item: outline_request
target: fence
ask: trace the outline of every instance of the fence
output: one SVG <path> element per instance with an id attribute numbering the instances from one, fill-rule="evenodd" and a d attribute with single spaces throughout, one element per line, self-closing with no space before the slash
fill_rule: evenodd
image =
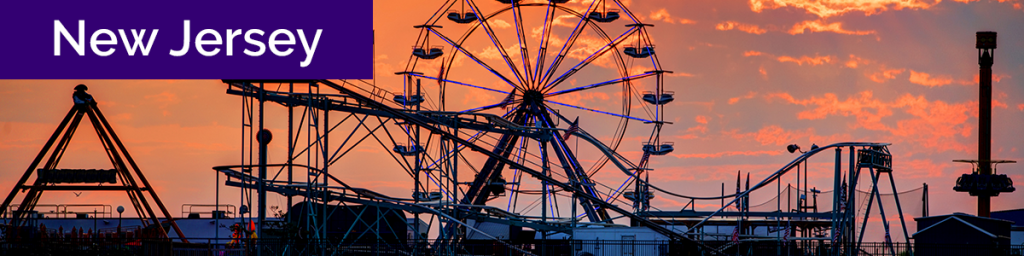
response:
<path id="1" fill-rule="evenodd" d="M 263 255 L 461 255 L 500 255 L 504 256 L 525 255 L 608 256 L 715 255 L 712 251 L 688 244 L 668 241 L 578 240 L 557 240 L 520 242 L 510 241 L 461 240 L 457 241 L 422 240 L 403 244 L 385 243 L 347 243 L 343 244 L 318 240 L 285 240 L 267 239 L 243 241 L 228 244 L 229 240 L 203 239 L 190 239 L 191 243 L 181 243 L 168 240 L 148 239 L 137 240 L 119 243 L 79 240 L 36 240 L 0 241 L 0 255 L 113 255 L 202 256 L 238 256 L 257 255 L 257 250 Z M 894 243 L 891 247 L 884 243 L 863 243 L 853 255 L 870 256 L 890 255 L 895 256 L 910 255 L 912 248 L 915 255 L 955 255 L 959 256 L 974 255 L 1024 255 L 1024 245 L 1004 246 L 974 245 L 921 244 Z M 843 248 L 836 248 L 824 241 L 793 241 L 786 244 L 770 241 L 735 243 L 715 241 L 704 244 L 726 255 L 776 255 L 781 256 L 842 255 Z"/>

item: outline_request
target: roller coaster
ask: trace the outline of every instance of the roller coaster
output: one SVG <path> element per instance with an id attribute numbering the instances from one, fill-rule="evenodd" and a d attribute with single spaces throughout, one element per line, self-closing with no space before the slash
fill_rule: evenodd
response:
<path id="1" fill-rule="evenodd" d="M 459 253 L 458 244 L 481 239 L 501 243 L 510 242 L 509 228 L 537 230 L 537 238 L 558 237 L 589 226 L 642 226 L 700 252 L 721 253 L 740 243 L 770 240 L 814 240 L 830 242 L 834 254 L 850 254 L 864 238 L 865 227 L 874 205 L 888 235 L 889 221 L 881 203 L 883 174 L 888 174 L 890 191 L 895 198 L 903 237 L 909 237 L 892 174 L 891 156 L 885 143 L 848 142 L 816 147 L 802 154 L 753 186 L 734 194 L 709 197 L 697 197 L 678 194 L 649 181 L 642 171 L 647 169 L 615 151 L 583 128 L 558 128 L 550 124 L 523 122 L 525 114 L 511 112 L 504 117 L 490 114 L 431 111 L 410 109 L 392 96 L 364 81 L 259 81 L 225 80 L 230 94 L 243 96 L 245 106 L 260 108 L 261 102 L 271 102 L 290 108 L 302 108 L 301 124 L 312 124 L 289 135 L 289 152 L 302 152 L 288 158 L 290 163 L 225 166 L 213 168 L 229 177 L 227 184 L 251 191 L 301 197 L 307 212 L 320 212 L 304 215 L 314 238 L 335 238 L 338 243 L 355 243 L 357 234 L 330 231 L 327 219 L 343 206 L 364 205 L 407 212 L 419 219 L 429 219 L 428 228 L 434 231 L 412 230 L 416 237 L 404 237 L 397 232 L 368 234 L 379 239 L 407 242 L 411 240 L 430 240 L 435 242 L 417 249 L 439 254 Z M 835 151 L 835 188 L 830 201 L 841 209 L 810 212 L 808 206 L 794 212 L 758 212 L 749 210 L 749 193 L 768 190 L 786 174 L 792 174 L 811 157 L 829 151 Z M 331 165 L 359 146 L 360 142 L 385 149 L 398 164 L 405 167 L 416 188 L 410 196 L 390 196 L 367 189 L 354 187 L 330 174 Z M 558 163 L 547 159 L 547 145 L 564 145 L 566 133 L 580 139 L 610 163 L 604 169 L 629 178 L 627 184 L 597 180 L 579 170 L 577 157 L 566 147 L 555 147 Z M 693 200 L 730 200 L 712 213 L 692 210 L 652 210 L 648 202 L 634 203 L 652 197 L 654 191 L 669 196 Z M 862 174 L 867 174 L 869 193 L 866 212 L 858 213 L 854 207 L 859 197 L 854 189 Z M 721 243 L 721 239 L 707 239 L 724 227 L 735 228 L 744 238 L 735 243 Z M 242 126 L 257 138 L 261 135 L 258 123 L 264 111 L 248 112 L 255 122 Z M 516 205 L 537 193 L 544 199 L 541 211 Z M 332 89 L 331 93 L 287 92 L 266 90 L 265 88 L 287 88 L 292 92 L 298 84 L 307 90 Z M 332 133 L 340 133 L 330 127 L 352 127 L 352 131 L 341 132 L 345 140 L 337 144 L 328 144 Z M 281 179 L 293 176 L 280 173 L 296 168 L 307 177 L 305 182 Z M 538 154 L 512 153 L 527 150 L 513 145 L 528 143 L 537 145 Z M 502 178 L 502 166 L 507 166 L 516 178 L 510 182 Z M 327 123 L 332 112 L 346 116 L 336 123 Z M 481 223 L 491 223 L 506 229 L 498 233 Z M 557 175 L 552 164 L 561 164 L 564 175 Z M 527 181 L 540 183 L 540 189 L 528 189 Z M 848 150 L 847 167 L 844 171 L 842 150 Z M 300 144 L 298 134 L 305 134 L 307 145 Z M 621 207 L 613 202 L 630 203 L 633 207 Z M 471 177 L 472 182 L 460 182 L 460 177 Z M 427 139 L 416 139 L 420 133 L 429 134 Z M 628 224 L 615 224 L 616 219 L 628 220 Z M 738 204 L 744 205 L 737 211 L 729 210 Z M 563 199 L 562 209 L 552 210 Z M 469 175 L 455 172 L 469 168 Z M 522 104 L 517 109 L 536 107 Z M 565 126 L 575 125 L 564 118 Z M 309 161 L 298 163 L 302 155 Z M 268 169 L 276 169 L 278 174 L 268 173 Z M 380 215 L 369 219 L 387 219 Z M 410 224 L 410 230 L 422 227 Z"/>
<path id="2" fill-rule="evenodd" d="M 448 0 L 423 24 L 412 26 L 419 33 L 404 71 L 394 73 L 403 80 L 400 92 L 387 89 L 366 80 L 224 80 L 230 94 L 242 97 L 244 149 L 241 165 L 214 167 L 229 179 L 226 184 L 241 188 L 246 199 L 258 198 L 257 205 L 265 205 L 267 191 L 288 197 L 288 206 L 299 205 L 311 239 L 332 239 L 338 244 L 353 243 L 367 236 L 407 245 L 411 241 L 431 241 L 407 248 L 414 253 L 457 254 L 466 252 L 459 245 L 483 240 L 511 247 L 517 232 L 525 229 L 537 232 L 527 239 L 571 239 L 575 231 L 589 227 L 633 226 L 646 228 L 693 251 L 712 254 L 725 253 L 746 242 L 795 240 L 829 242 L 830 254 L 853 254 L 863 238 L 873 204 L 881 217 L 891 255 L 897 253 L 891 243 L 879 179 L 887 173 L 904 240 L 909 237 L 892 174 L 891 157 L 886 143 L 848 142 L 812 148 L 756 184 L 730 195 L 696 197 L 679 194 L 650 182 L 651 158 L 671 153 L 676 145 L 661 138 L 667 104 L 674 100 L 674 92 L 666 91 L 665 76 L 673 72 L 661 68 L 650 33 L 654 25 L 643 23 L 618 0 L 601 0 L 578 6 L 561 1 L 533 3 Z M 830 205 L 840 209 L 819 209 L 804 197 L 795 211 L 751 212 L 748 195 L 778 182 L 811 157 L 834 149 L 835 169 Z M 347 162 L 346 156 L 363 147 L 381 148 L 395 163 L 379 165 L 381 170 L 392 168 L 410 177 L 411 195 L 388 195 L 368 189 L 353 187 L 330 173 L 351 171 L 335 164 Z M 391 209 L 412 215 L 410 223 L 370 225 L 408 228 L 409 237 L 399 231 L 355 233 L 331 227 L 329 218 L 346 209 L 352 214 L 354 205 Z M 266 102 L 287 108 L 287 155 L 285 163 L 267 163 L 264 120 L 280 120 L 267 117 Z M 708 212 L 685 209 L 660 210 L 650 205 L 655 193 L 686 200 L 723 201 L 719 210 Z M 620 100 L 610 102 L 616 112 L 564 100 L 590 96 L 586 93 L 621 96 Z M 868 174 L 868 204 L 859 203 L 856 188 L 862 174 Z M 645 134 L 646 139 L 638 145 L 623 144 L 624 137 Z M 514 36 L 499 33 L 497 27 L 516 27 Z M 734 231 L 732 242 L 726 241 L 719 229 Z M 501 99 L 491 102 L 467 103 L 467 98 Z M 640 150 L 641 155 L 618 153 L 625 148 Z M 843 167 L 842 150 L 848 150 L 846 171 Z M 263 207 L 258 207 L 257 219 L 266 219 Z M 380 214 L 367 219 L 389 220 Z M 303 203 L 293 204 L 292 197 L 298 197 Z M 545 17 L 540 22 L 527 17 Z M 811 194 L 805 186 L 802 197 Z"/>
<path id="3" fill-rule="evenodd" d="M 600 229 L 645 230 L 676 246 L 657 249 L 664 255 L 696 254 L 711 255 L 740 253 L 746 245 L 773 243 L 779 247 L 817 244 L 818 255 L 856 255 L 865 239 L 869 219 L 878 218 L 885 233 L 886 255 L 898 255 L 896 244 L 909 241 L 905 213 L 900 204 L 888 143 L 841 142 L 801 151 L 794 145 L 788 149 L 799 156 L 753 185 L 741 190 L 737 179 L 736 192 L 712 196 L 685 195 L 650 179 L 654 158 L 672 153 L 676 145 L 663 139 L 660 132 L 672 123 L 665 118 L 675 95 L 664 83 L 670 72 L 661 66 L 653 42 L 653 24 L 645 24 L 619 0 L 598 0 L 583 4 L 560 0 L 538 2 L 447 0 L 426 22 L 412 27 L 419 33 L 404 70 L 394 73 L 401 78 L 402 86 L 379 86 L 372 80 L 223 80 L 229 95 L 240 96 L 242 151 L 237 164 L 212 167 L 228 186 L 239 189 L 240 214 L 252 219 L 259 238 L 319 240 L 334 244 L 330 248 L 354 248 L 369 242 L 381 243 L 403 255 L 476 255 L 468 245 L 490 244 L 521 255 L 546 254 L 520 245 L 522 241 L 581 240 L 581 232 Z M 339 173 L 355 171 L 349 166 L 371 167 L 383 176 L 407 178 L 412 193 L 398 195 L 350 185 Z M 832 191 L 807 188 L 807 163 L 814 156 L 835 152 Z M 787 173 L 806 183 L 796 190 L 797 206 L 782 207 L 782 181 Z M 750 194 L 756 192 L 778 193 L 775 209 L 751 207 Z M 268 212 L 267 196 L 276 195 L 287 199 L 288 211 L 281 217 Z M 690 202 L 681 209 L 661 209 L 650 202 L 657 195 Z M 329 254 L 327 247 L 286 249 L 280 254 Z M 377 152 L 392 162 L 367 163 L 360 156 L 361 149 Z M 283 138 L 275 141 L 267 123 L 279 124 L 288 123 Z M 698 202 L 721 202 L 717 211 L 697 211 Z M 24 225 L 22 214 L 33 206 L 23 204 L 16 212 L 13 224 Z M 890 239 L 890 225 L 900 231 L 903 241 Z M 601 98 L 603 104 L 589 105 L 578 99 Z M 894 208 L 882 202 L 884 192 L 894 199 Z M 286 156 L 270 155 L 282 142 Z M 899 225 L 889 223 L 893 209 L 898 213 Z M 500 29 L 515 27 L 515 35 L 497 33 Z M 282 225 L 293 225 L 296 232 L 280 232 Z M 152 223 L 159 223 L 155 212 L 147 210 Z M 131 195 L 145 198 L 137 185 Z M 185 237 L 175 224 L 179 240 Z M 26 202 L 37 200 L 35 193 Z"/>

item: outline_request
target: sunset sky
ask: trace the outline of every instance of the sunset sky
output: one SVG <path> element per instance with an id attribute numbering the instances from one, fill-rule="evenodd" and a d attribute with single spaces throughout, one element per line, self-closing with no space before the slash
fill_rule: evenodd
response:
<path id="1" fill-rule="evenodd" d="M 1019 135 L 1024 119 L 1024 0 L 723 0 L 671 1 L 625 0 L 626 7 L 643 22 L 655 25 L 648 29 L 663 70 L 675 71 L 665 79 L 666 90 L 674 91 L 676 100 L 667 106 L 665 120 L 675 123 L 661 131 L 662 140 L 676 143 L 673 154 L 652 158 L 652 182 L 683 194 L 702 196 L 717 195 L 723 182 L 728 192 L 734 189 L 736 171 L 750 172 L 755 183 L 793 159 L 785 145 L 797 144 L 804 148 L 847 141 L 890 142 L 896 183 L 900 191 L 930 185 L 931 214 L 975 213 L 975 198 L 952 190 L 956 176 L 970 172 L 970 166 L 950 161 L 977 158 L 978 70 L 975 31 L 999 32 L 993 72 L 993 158 L 1024 161 L 1024 136 Z M 212 166 L 238 164 L 241 153 L 241 100 L 225 93 L 226 86 L 218 80 L 28 80 L 0 80 L 0 191 L 7 194 L 72 105 L 73 86 L 84 82 L 173 215 L 178 216 L 182 204 L 214 204 L 215 175 Z M 420 30 L 411 27 L 427 20 L 444 1 L 377 1 L 374 11 L 376 85 L 399 92 L 403 79 L 393 73 L 404 70 Z M 354 186 L 370 188 L 399 197 L 408 197 L 413 184 L 404 172 L 371 165 L 364 160 L 332 165 L 332 172 Z M 60 166 L 64 168 L 111 168 L 92 129 L 80 129 Z M 67 192 L 44 193 L 41 203 L 99 203 L 129 205 L 122 194 L 110 192 L 86 192 L 80 196 Z M 459 98 L 452 101 L 455 106 L 477 106 L 498 103 L 502 94 L 451 86 Z M 616 91 L 596 90 L 557 99 L 605 111 L 616 107 L 607 103 Z M 822 190 L 831 190 L 832 153 L 811 160 L 811 184 Z M 628 132 L 618 152 L 637 159 L 640 154 L 640 143 L 651 129 L 630 123 L 645 130 Z M 468 70 L 449 74 L 450 79 L 500 89 L 491 76 Z M 1024 192 L 1004 194 L 992 200 L 994 210 L 1024 208 Z M 489 63 L 504 65 L 493 46 L 467 43 L 466 47 Z M 269 105 L 275 118 L 267 125 L 282 142 L 286 122 L 280 105 Z M 1024 166 L 1006 163 L 997 170 L 1019 182 L 1024 181 Z M 677 209 L 688 202 L 660 195 L 652 203 L 662 209 Z M 600 134 L 600 118 L 579 114 L 582 128 Z M 392 161 L 377 144 L 368 144 L 360 155 Z M 222 203 L 239 205 L 236 189 L 222 187 Z M 466 27 L 443 20 L 445 33 L 460 36 Z M 421 63 L 416 70 L 435 76 L 439 62 Z M 515 38 L 515 27 L 494 25 L 495 32 Z M 527 15 L 529 29 L 536 29 L 544 18 Z M 590 0 L 571 0 L 567 7 L 582 9 Z M 767 201 L 773 193 L 754 194 L 752 202 Z M 498 2 L 477 0 L 481 8 L 497 8 Z M 625 20 L 607 25 L 612 31 L 623 31 Z M 585 75 L 596 74 L 610 66 L 599 64 Z M 283 199 L 274 196 L 270 203 L 283 206 Z M 284 145 L 276 144 L 272 149 L 283 153 Z M 636 86 L 650 90 L 650 81 Z M 271 156 L 271 162 L 280 162 L 283 156 Z"/>

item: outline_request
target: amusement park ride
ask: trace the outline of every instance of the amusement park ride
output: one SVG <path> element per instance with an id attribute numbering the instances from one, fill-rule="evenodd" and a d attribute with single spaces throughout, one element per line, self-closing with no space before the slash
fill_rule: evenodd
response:
<path id="1" fill-rule="evenodd" d="M 648 178 L 652 158 L 672 153 L 675 145 L 662 139 L 666 106 L 674 100 L 674 93 L 665 89 L 664 79 L 671 72 L 661 68 L 649 30 L 654 26 L 643 23 L 617 0 L 595 1 L 583 11 L 561 5 L 566 1 L 539 3 L 503 2 L 485 13 L 477 1 L 448 1 L 423 25 L 413 26 L 420 33 L 404 71 L 396 73 L 403 82 L 401 91 L 393 92 L 362 80 L 225 80 L 229 94 L 243 97 L 244 129 L 250 136 L 263 129 L 265 103 L 275 103 L 288 108 L 288 162 L 278 165 L 254 164 L 214 168 L 229 177 L 229 184 L 259 193 L 274 192 L 290 197 L 301 196 L 308 214 L 302 216 L 316 238 L 337 237 L 343 243 L 356 241 L 362 235 L 391 240 L 433 240 L 430 251 L 456 253 L 458 244 L 479 240 L 508 242 L 525 228 L 537 231 L 527 239 L 565 239 L 589 227 L 626 225 L 650 229 L 666 238 L 709 252 L 725 252 L 732 246 L 706 242 L 720 228 L 736 228 L 745 242 L 783 239 L 831 242 L 834 253 L 851 254 L 862 239 L 872 209 L 878 212 L 887 235 L 890 228 L 881 199 L 883 186 L 896 197 L 902 237 L 909 237 L 892 174 L 891 156 L 885 143 L 839 143 L 811 149 L 754 186 L 735 194 L 712 197 L 685 196 L 655 185 Z M 763 190 L 816 154 L 835 151 L 835 170 L 831 206 L 852 206 L 818 212 L 804 203 L 795 211 L 751 212 L 748 206 L 732 212 L 731 207 L 754 191 Z M 335 164 L 359 146 L 382 147 L 409 177 L 413 187 L 411 195 L 388 195 L 350 186 L 330 173 L 346 171 Z M 428 219 L 428 226 L 408 225 L 410 238 L 396 232 L 354 234 L 329 227 L 326 217 L 332 215 L 327 205 L 335 205 L 338 212 L 359 205 L 407 211 L 415 224 Z M 717 211 L 657 210 L 650 205 L 655 191 L 676 198 L 707 201 L 730 200 Z M 620 97 L 611 111 L 561 101 L 587 92 L 602 92 Z M 500 100 L 475 106 L 456 100 L 476 94 L 490 95 Z M 510 21 L 518 34 L 507 37 L 494 30 L 499 17 Z M 600 39 L 600 44 L 581 55 L 575 47 L 583 36 Z M 638 146 L 622 143 L 627 135 L 645 133 L 646 141 Z M 868 203 L 857 202 L 857 182 L 866 180 Z M 539 39 L 533 40 L 525 33 L 530 24 L 540 24 Z M 309 172 L 305 182 L 291 179 L 294 167 Z M 574 17 L 575 25 L 554 26 L 558 17 Z M 469 49 L 489 48 L 495 50 L 490 57 Z M 844 172 L 842 150 L 849 150 Z M 629 156 L 618 153 L 638 150 L 642 154 Z M 779 230 L 798 230 L 786 236 Z M 545 17 L 539 22 L 524 17 Z M 278 173 L 267 173 L 266 168 L 276 169 Z M 248 158 L 249 163 L 266 160 Z M 389 219 L 380 215 L 368 219 Z M 259 168 L 258 175 L 247 171 Z"/>
<path id="2" fill-rule="evenodd" d="M 242 189 L 242 203 L 255 216 L 257 237 L 268 237 L 267 194 L 277 194 L 287 198 L 289 222 L 299 223 L 308 239 L 324 239 L 342 245 L 368 241 L 387 241 L 416 253 L 459 254 L 463 244 L 480 243 L 509 245 L 514 240 L 563 240 L 600 227 L 630 227 L 652 231 L 664 239 L 679 243 L 687 250 L 719 254 L 734 251 L 744 243 L 827 243 L 831 254 L 853 255 L 863 239 L 869 218 L 880 218 L 887 235 L 891 226 L 882 199 L 883 187 L 895 197 L 903 239 L 909 237 L 893 176 L 892 159 L 887 143 L 849 142 L 813 147 L 753 186 L 733 194 L 705 197 L 682 195 L 649 179 L 654 166 L 652 159 L 672 153 L 675 145 L 661 137 L 668 105 L 674 101 L 674 92 L 666 90 L 665 77 L 673 72 L 661 68 L 651 35 L 654 25 L 645 24 L 618 0 L 597 0 L 582 8 L 568 7 L 566 0 L 544 2 L 448 0 L 424 24 L 413 26 L 419 33 L 404 71 L 395 73 L 403 80 L 401 91 L 393 92 L 364 80 L 224 80 L 228 94 L 241 96 L 243 148 L 240 164 L 212 168 L 227 178 L 224 184 Z M 756 191 L 771 191 L 771 183 L 781 184 L 784 174 L 798 175 L 812 155 L 835 152 L 830 209 L 802 200 L 794 210 L 751 211 L 748 195 Z M 413 189 L 409 195 L 390 195 L 349 185 L 341 176 L 357 148 L 382 148 L 394 163 L 380 163 L 378 169 L 392 168 L 407 175 Z M 43 150 L 44 154 L 73 115 L 72 131 L 85 112 L 113 139 L 108 152 L 120 148 L 142 183 L 147 182 L 94 105 L 77 104 Z M 32 189 L 13 216 L 12 226 L 25 225 L 24 213 L 38 197 L 37 189 L 55 189 L 42 177 L 32 186 L 23 185 L 43 156 L 42 152 L 0 209 L 6 210 L 19 189 Z M 659 209 L 650 203 L 656 193 L 681 200 L 723 202 L 719 210 Z M 171 224 L 175 223 L 148 186 L 131 185 L 129 195 L 140 200 L 139 213 L 159 223 L 140 191 L 149 191 Z M 264 123 L 281 121 L 265 109 L 276 105 L 286 107 L 288 131 L 275 141 Z M 613 95 L 604 109 L 571 102 L 587 93 Z M 267 148 L 272 143 L 285 143 L 287 154 L 282 162 L 270 163 Z M 121 158 L 112 158 L 121 181 L 135 184 Z M 511 36 L 497 33 L 498 20 L 510 20 L 517 33 Z M 469 99 L 479 95 L 501 100 L 475 105 Z M 819 191 L 804 186 L 798 198 L 816 197 Z M 868 188 L 867 203 L 859 202 L 857 187 Z M 635 145 L 624 137 L 645 137 Z M 472 49 L 492 49 L 488 56 Z M 53 156 L 43 169 L 53 169 Z M 531 38 L 528 28 L 540 26 Z"/>

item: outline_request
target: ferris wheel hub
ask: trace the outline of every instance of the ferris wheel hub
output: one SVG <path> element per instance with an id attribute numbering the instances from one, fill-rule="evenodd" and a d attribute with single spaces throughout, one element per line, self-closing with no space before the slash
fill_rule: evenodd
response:
<path id="1" fill-rule="evenodd" d="M 529 104 L 538 104 L 538 105 L 542 103 L 544 99 L 544 93 L 538 90 L 532 89 L 524 91 L 523 94 L 523 102 Z"/>

